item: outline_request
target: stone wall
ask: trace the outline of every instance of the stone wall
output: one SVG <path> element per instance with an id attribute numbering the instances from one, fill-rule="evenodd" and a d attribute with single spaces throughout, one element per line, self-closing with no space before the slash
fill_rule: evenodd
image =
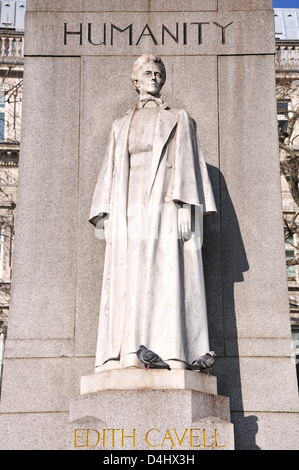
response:
<path id="1" fill-rule="evenodd" d="M 65 448 L 70 400 L 79 394 L 80 376 L 93 372 L 104 248 L 87 221 L 92 196 L 111 124 L 138 100 L 130 79 L 132 64 L 139 55 L 149 51 L 162 57 L 167 69 L 167 79 L 162 96 L 171 107 L 184 107 L 197 122 L 197 131 L 207 162 L 219 211 L 217 216 L 205 219 L 204 229 L 204 257 L 211 347 L 217 354 L 218 393 L 231 398 L 231 418 L 235 425 L 236 449 L 291 449 L 296 447 L 297 389 L 295 366 L 291 360 L 292 349 L 285 268 L 277 134 L 274 62 L 275 48 L 272 0 L 191 0 L 183 2 L 152 0 L 119 1 L 79 0 L 66 1 L 28 0 L 26 18 L 24 96 L 21 156 L 12 300 L 5 361 L 0 421 L 1 425 L 0 448 L 56 449 Z"/>

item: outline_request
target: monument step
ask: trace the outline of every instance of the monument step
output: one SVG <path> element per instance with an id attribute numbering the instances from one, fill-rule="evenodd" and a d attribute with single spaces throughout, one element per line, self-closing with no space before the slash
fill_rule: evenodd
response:
<path id="1" fill-rule="evenodd" d="M 170 371 L 166 370 L 152 369 L 147 370 L 139 368 L 124 369 L 104 371 L 81 377 L 81 386 L 80 393 L 85 394 L 92 393 L 103 390 L 123 390 L 134 389 L 141 390 L 162 389 L 173 390 L 188 389 L 205 393 L 217 395 L 217 377 L 205 373 L 180 369 L 173 369 Z"/>

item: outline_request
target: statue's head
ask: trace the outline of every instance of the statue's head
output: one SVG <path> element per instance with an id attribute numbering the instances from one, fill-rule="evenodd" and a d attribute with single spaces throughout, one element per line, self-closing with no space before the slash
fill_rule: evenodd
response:
<path id="1" fill-rule="evenodd" d="M 166 80 L 166 70 L 164 64 L 160 58 L 151 54 L 145 54 L 138 58 L 135 62 L 133 66 L 131 77 L 135 87 L 136 91 L 139 93 L 143 91 L 153 95 L 159 94 Z"/>

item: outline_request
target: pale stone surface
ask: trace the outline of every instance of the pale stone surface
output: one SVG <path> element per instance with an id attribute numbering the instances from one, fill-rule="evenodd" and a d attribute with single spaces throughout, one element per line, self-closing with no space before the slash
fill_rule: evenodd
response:
<path id="1" fill-rule="evenodd" d="M 289 359 L 294 347 L 293 341 L 288 336 L 283 338 L 274 338 L 256 337 L 253 342 L 252 336 L 251 338 L 244 338 L 240 337 L 237 345 L 233 338 L 228 338 L 226 342 L 226 349 L 228 356 L 234 356 L 263 357 L 284 357 Z"/>
<path id="2" fill-rule="evenodd" d="M 132 23 L 132 13 L 127 12 L 79 13 L 73 13 L 67 12 L 63 14 L 55 12 L 40 13 L 38 22 L 34 21 L 36 13 L 28 12 L 26 19 L 26 28 L 25 55 L 37 55 L 82 56 L 87 55 L 100 56 L 124 56 L 141 55 L 147 50 L 161 56 L 181 56 L 247 54 L 275 54 L 275 46 L 272 29 L 273 11 L 269 10 L 248 12 L 244 11 L 201 12 L 199 20 L 196 12 L 154 12 L 146 13 L 138 12 L 134 13 L 134 23 Z M 80 24 L 82 24 L 82 34 L 65 34 L 65 23 L 67 32 L 80 33 Z M 162 25 L 168 28 L 173 37 L 163 29 Z M 117 31 L 112 25 L 121 28 L 123 32 Z M 201 27 L 201 34 L 198 26 L 199 22 L 203 23 Z M 90 38 L 88 26 L 89 22 L 91 25 Z M 178 38 L 175 30 L 178 23 Z M 225 30 L 224 44 L 222 34 Z M 106 40 L 104 29 L 106 22 Z M 242 36 L 242 41 L 238 40 Z"/>
<path id="3" fill-rule="evenodd" d="M 0 414 L 0 426 L 1 430 L 0 437 L 0 448 L 3 450 L 65 450 L 66 431 L 68 424 L 68 412 L 50 413 L 45 413 L 27 413 L 5 414 Z"/>
<path id="4" fill-rule="evenodd" d="M 226 186 L 222 186 L 222 215 L 224 278 L 224 300 L 226 307 L 225 319 L 228 336 L 233 338 L 237 328 L 239 337 L 264 338 L 266 333 L 267 338 L 289 338 L 291 342 L 287 290 L 286 285 L 283 228 L 281 221 L 281 196 L 278 189 L 280 178 L 277 139 L 275 84 L 269 77 L 269 72 L 274 78 L 274 63 L 272 57 L 262 56 L 250 56 L 246 57 L 219 57 L 219 83 L 220 167 Z M 282 273 L 281 282 L 274 283 L 275 273 Z M 261 90 L 260 82 L 268 84 L 266 90 Z M 270 232 L 273 239 L 269 245 L 268 239 Z M 254 139 L 250 130 L 255 126 Z M 237 311 L 237 325 L 233 313 Z M 232 216 L 232 208 L 235 212 L 236 220 Z M 233 160 L 230 155 L 238 155 Z M 271 283 L 268 282 L 271 272 Z M 265 170 L 267 181 L 265 185 Z M 236 237 L 238 229 L 240 236 Z"/>
<path id="5" fill-rule="evenodd" d="M 109 0 L 109 3 L 105 0 L 68 0 L 64 1 L 58 0 L 30 0 L 25 11 L 44 12 L 58 11 L 65 12 L 104 11 L 123 11 L 124 6 L 123 4 L 123 0 Z M 131 0 L 126 7 L 126 11 L 136 12 L 137 11 L 148 11 L 149 4 L 149 0 Z"/>
<path id="6" fill-rule="evenodd" d="M 74 334 L 73 356 L 92 356 L 95 350 L 100 282 L 97 290 L 93 282 L 101 276 L 103 251 L 86 222 L 95 179 L 100 165 L 98 158 L 105 144 L 111 123 L 135 101 L 130 82 L 124 85 L 123 75 L 128 76 L 131 60 L 144 52 L 143 47 L 161 55 L 168 67 L 168 81 L 165 87 L 165 99 L 170 105 L 186 108 L 197 121 L 218 205 L 224 215 L 206 220 L 205 272 L 212 347 L 218 355 L 214 372 L 218 378 L 219 394 L 232 396 L 232 419 L 235 424 L 236 448 L 298 449 L 298 415 L 293 412 L 296 391 L 295 366 L 291 364 L 287 349 L 291 345 L 285 280 L 283 234 L 276 231 L 280 219 L 280 190 L 278 163 L 274 164 L 276 129 L 276 117 L 274 83 L 274 33 L 271 1 L 218 1 L 219 12 L 150 13 L 151 25 L 159 38 L 159 46 L 152 47 L 152 42 L 142 38 L 143 46 L 119 47 L 122 37 L 128 38 L 128 32 L 115 32 L 115 49 L 88 45 L 87 22 L 94 23 L 93 40 L 100 43 L 102 31 L 97 28 L 105 22 L 123 27 L 134 22 L 134 38 L 135 44 L 149 16 L 145 12 L 150 2 L 54 1 L 32 0 L 28 2 L 28 54 L 76 54 L 82 58 L 26 58 L 28 79 L 27 106 L 23 123 L 23 136 L 27 143 L 22 152 L 21 162 L 24 166 L 24 184 L 20 181 L 19 237 L 25 242 L 18 250 L 22 261 L 14 266 L 14 279 L 19 296 L 11 312 L 11 322 L 8 334 L 8 354 L 22 359 L 6 359 L 2 394 L 0 448 L 61 448 L 61 438 L 66 436 L 66 406 L 73 392 L 79 393 L 80 377 L 93 371 L 94 359 L 90 357 L 82 364 L 81 359 L 57 357 L 70 354 Z M 189 27 L 192 21 L 217 21 L 224 25 L 236 20 L 237 32 L 226 36 L 229 42 L 224 50 L 216 41 L 212 26 L 203 25 L 203 45 L 189 43 L 197 39 L 197 25 Z M 84 45 L 78 48 L 78 36 L 70 37 L 67 52 L 62 51 L 64 21 L 69 21 L 69 27 L 77 30 L 81 20 L 84 24 Z M 161 45 L 161 20 L 173 34 L 179 21 L 179 45 L 166 33 L 165 46 Z M 39 230 L 40 218 L 35 221 L 34 200 L 37 207 L 41 196 L 44 215 L 43 230 Z M 264 266 L 264 250 L 271 235 L 272 267 Z M 101 396 L 109 401 L 109 408 L 118 410 L 117 396 L 113 402 L 109 390 Z M 182 45 L 183 22 L 188 22 L 188 47 Z M 77 263 L 70 263 L 69 250 L 77 236 L 79 241 L 73 254 Z M 128 402 L 135 403 L 134 391 L 123 391 Z M 266 175 L 268 185 L 275 172 L 278 180 L 268 187 L 259 175 Z M 45 223 L 54 205 L 59 228 L 52 217 Z M 35 399 L 39 411 L 26 413 L 21 411 L 34 406 Z M 268 222 L 273 217 L 270 230 L 264 229 L 264 216 Z M 34 17 L 34 10 L 38 10 L 36 25 L 29 33 Z M 80 128 L 74 117 L 78 115 L 80 86 Z M 34 285 L 46 296 L 38 300 Z M 180 413 L 187 403 L 185 398 L 179 403 Z M 247 57 L 247 53 L 267 55 L 263 57 Z M 123 10 L 110 15 L 106 8 Z M 66 12 L 58 18 L 54 12 L 62 9 Z M 49 188 L 50 184 L 56 189 L 54 200 Z M 63 149 L 63 162 L 55 168 Z M 95 16 L 87 11 L 95 7 L 98 12 Z M 175 7 L 181 9 L 184 2 L 174 2 Z M 48 370 L 54 381 L 46 374 L 48 360 L 51 365 Z M 73 125 L 62 126 L 67 117 Z M 37 246 L 38 254 L 32 260 L 32 252 Z M 102 410 L 103 399 L 94 404 Z M 42 87 L 49 80 L 49 92 Z M 285 295 L 285 307 L 278 302 Z M 144 418 L 141 407 L 137 418 Z M 272 91 L 268 79 L 273 75 Z M 43 9 L 54 10 L 48 16 Z M 261 131 L 266 120 L 267 132 Z M 241 53 L 240 58 L 227 56 Z M 80 129 L 80 151 L 77 138 Z M 25 383 L 25 399 L 21 397 Z M 227 55 L 218 58 L 214 53 Z M 110 28 L 106 38 L 110 42 Z M 57 61 L 56 73 L 52 65 Z M 43 277 L 50 272 L 50 280 Z M 246 9 L 255 6 L 255 12 Z M 76 9 L 86 13 L 75 14 Z M 40 265 L 47 261 L 50 267 Z"/>
<path id="7" fill-rule="evenodd" d="M 93 393 L 100 390 L 135 389 L 189 389 L 217 395 L 217 381 L 216 377 L 205 373 L 201 373 L 184 370 L 172 370 L 171 373 L 167 370 L 156 370 L 150 369 L 146 371 L 141 369 L 128 369 L 124 370 L 112 370 L 82 377 L 80 391 L 81 394 Z"/>
<path id="8" fill-rule="evenodd" d="M 109 0 L 109 2 L 102 0 L 69 0 L 65 2 L 61 2 L 61 0 L 30 0 L 26 11 L 42 12 L 40 11 L 73 11 L 77 12 L 84 11 L 123 11 L 124 7 L 123 0 Z M 127 4 L 126 11 L 136 12 L 141 11 L 217 11 L 217 0 L 186 0 L 183 2 L 174 2 L 171 0 L 161 1 L 163 0 L 133 0 Z"/>
<path id="9" fill-rule="evenodd" d="M 5 356 L 7 359 L 11 358 L 40 357 L 73 357 L 73 338 L 69 339 L 45 339 L 38 340 L 40 339 L 17 339 L 15 340 L 11 339 L 6 341 L 5 348 Z"/>
<path id="10" fill-rule="evenodd" d="M 193 11 L 197 12 L 208 11 L 217 11 L 218 7 L 217 0 L 185 0 L 182 2 L 173 2 L 173 0 L 151 0 L 149 3 L 149 11 L 160 11 L 158 12 L 167 11 L 169 12 L 174 11 L 181 11 L 186 12 Z"/>
<path id="11" fill-rule="evenodd" d="M 88 373 L 93 367 L 94 361 L 90 358 L 24 358 L 20 360 L 16 359 L 6 359 L 3 378 L 5 385 L 2 390 L 0 406 L 0 413 L 35 413 L 68 411 L 70 397 L 75 396 L 79 393 L 80 385 L 80 376 Z"/>
<path id="12" fill-rule="evenodd" d="M 254 412 L 236 413 L 232 412 L 232 420 L 236 426 L 241 430 L 236 437 L 236 447 L 245 450 L 298 450 L 298 433 L 299 413 L 270 413 Z"/>
<path id="13" fill-rule="evenodd" d="M 141 11 L 193 11 L 200 12 L 204 11 L 239 10 L 261 10 L 273 8 L 273 0 L 237 0 L 222 0 L 218 2 L 217 0 L 186 0 L 183 2 L 173 2 L 173 0 L 131 0 L 126 7 L 126 11 L 136 12 Z M 29 0 L 26 10 L 37 12 L 62 11 L 66 12 L 69 11 L 75 12 L 86 11 L 123 11 L 124 7 L 123 0 L 111 0 L 107 2 L 104 0 L 70 0 L 63 2 L 60 0 Z"/>
<path id="14" fill-rule="evenodd" d="M 115 90 L 120 90 L 120 105 L 124 114 L 128 107 L 128 101 L 124 94 L 129 93 L 129 100 L 134 102 L 136 92 L 134 91 L 130 81 L 121 89 L 123 81 L 113 60 L 109 58 L 93 58 L 87 57 L 82 59 L 82 86 L 81 109 L 79 179 L 78 184 L 78 237 L 81 242 L 78 246 L 77 259 L 79 274 L 77 288 L 77 303 L 75 341 L 75 347 L 76 355 L 89 355 L 94 356 L 96 347 L 97 330 L 103 268 L 102 260 L 104 256 L 105 242 L 97 239 L 94 230 L 86 221 L 89 215 L 92 196 L 107 141 L 107 137 L 112 121 L 116 119 L 119 113 L 117 100 L 112 100 L 109 93 L 110 87 L 110 80 L 106 80 L 107 72 L 111 77 L 111 81 L 115 82 L 116 86 Z M 118 58 L 119 69 L 129 74 L 131 66 L 125 58 Z M 111 119 L 98 119 L 104 109 L 109 107 L 111 114 Z M 101 99 L 94 98 L 101 95 Z"/>
<path id="15" fill-rule="evenodd" d="M 16 226 L 17 234 L 14 247 L 14 280 L 12 288 L 9 333 L 10 339 L 68 339 L 73 337 L 75 304 L 76 240 L 74 233 L 76 222 L 78 159 L 80 62 L 77 58 L 62 59 L 46 58 L 33 59 L 27 58 L 23 107 L 22 144 L 18 191 L 19 196 Z M 24 305 L 28 310 L 25 323 L 20 320 L 24 315 Z M 63 77 L 61 84 L 57 87 L 57 77 Z"/>
<path id="16" fill-rule="evenodd" d="M 161 454 L 157 451 L 162 451 L 162 459 L 157 460 L 159 465 L 164 458 L 163 451 L 173 451 L 177 453 L 188 450 L 193 451 L 188 462 L 190 465 L 194 453 L 200 450 L 234 450 L 234 433 L 232 424 L 218 418 L 211 416 L 195 422 L 185 422 L 167 426 L 151 427 L 152 423 L 150 422 L 143 425 L 133 423 L 131 427 L 129 425 L 122 429 L 122 424 L 118 424 L 119 428 L 112 428 L 113 424 L 108 424 L 89 416 L 69 423 L 66 447 L 67 450 L 97 450 L 101 451 L 116 450 L 147 450 L 150 454 L 150 463 L 153 464 L 153 457 L 158 458 Z M 187 461 L 187 456 L 182 453 L 179 458 L 181 464 Z M 117 454 L 111 453 L 110 458 L 116 457 Z M 170 463 L 166 459 L 165 464 Z M 143 461 L 146 461 L 146 454 Z"/>
<path id="17" fill-rule="evenodd" d="M 273 10 L 273 0 L 221 0 L 218 5 L 218 9 L 219 11 L 226 10 L 245 10 L 249 11 L 256 10 L 262 10 L 266 9 L 274 11 Z"/>
<path id="18" fill-rule="evenodd" d="M 218 395 L 208 394 L 199 391 L 185 390 L 105 390 L 94 393 L 82 395 L 72 398 L 70 406 L 70 422 L 86 416 L 92 416 L 105 422 L 110 421 L 116 423 L 123 422 L 131 426 L 135 423 L 143 424 L 149 422 L 155 426 L 160 423 L 173 426 L 180 421 L 185 421 L 191 423 L 209 416 L 214 416 L 226 421 L 230 420 L 229 398 Z"/>
<path id="19" fill-rule="evenodd" d="M 219 445 L 226 445 L 225 450 L 234 450 L 233 426 L 230 422 L 229 402 L 227 398 L 195 391 L 187 390 L 108 390 L 79 396 L 71 401 L 69 420 L 70 420 L 69 433 L 66 445 L 70 449 L 74 449 L 75 429 L 81 429 L 76 436 L 83 435 L 90 429 L 96 429 L 101 435 L 102 440 L 96 448 L 103 451 L 103 429 L 107 430 L 107 438 L 105 450 L 116 449 L 133 449 L 133 439 L 126 438 L 122 442 L 122 429 L 125 436 L 132 436 L 135 428 L 136 436 L 136 450 L 153 450 L 153 445 L 157 445 L 156 450 L 160 448 L 165 450 L 170 448 L 181 449 L 190 449 L 190 429 L 201 429 L 201 442 L 193 441 L 194 445 L 203 444 L 203 431 L 205 427 L 209 436 L 209 443 L 215 442 L 215 428 L 219 434 Z M 167 430 L 176 437 L 175 430 L 181 441 L 185 432 L 187 437 L 180 447 L 177 440 L 167 439 L 162 446 Z M 114 447 L 107 429 L 119 429 L 119 435 L 116 430 Z M 78 445 L 84 444 L 81 438 L 76 441 Z M 148 441 L 145 440 L 148 432 Z M 85 447 L 86 447 L 86 433 L 85 435 Z M 204 449 L 204 445 L 200 449 Z"/>
<path id="20" fill-rule="evenodd" d="M 165 58 L 168 72 L 168 78 L 165 85 L 165 101 L 171 103 L 173 107 L 187 109 L 196 122 L 197 130 L 208 167 L 209 174 L 212 184 L 217 208 L 220 208 L 220 196 L 219 191 L 221 176 L 218 169 L 219 163 L 218 130 L 218 117 L 217 58 L 212 56 L 200 56 L 192 57 L 185 56 L 173 58 L 169 57 Z M 218 356 L 223 353 L 223 344 L 222 297 L 221 262 L 221 255 L 220 212 L 212 217 L 205 217 L 203 235 L 204 240 L 203 249 L 208 316 L 210 336 L 210 349 L 217 351 Z M 188 93 L 182 94 L 182 83 L 188 84 Z M 194 67 L 198 72 L 194 75 L 189 73 Z M 180 76 L 180 80 L 175 79 Z"/>
<path id="21" fill-rule="evenodd" d="M 218 393 L 230 397 L 232 411 L 239 412 L 249 410 L 253 413 L 265 411 L 275 413 L 283 412 L 298 413 L 298 396 L 297 381 L 294 362 L 291 358 L 243 357 L 236 357 L 232 358 L 219 358 L 214 372 L 217 377 L 218 383 Z M 226 373 L 229 369 L 229 375 Z"/>

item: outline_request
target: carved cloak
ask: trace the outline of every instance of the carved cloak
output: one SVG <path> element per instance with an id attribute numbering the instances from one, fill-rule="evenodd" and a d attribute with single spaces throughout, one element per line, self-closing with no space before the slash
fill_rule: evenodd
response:
<path id="1" fill-rule="evenodd" d="M 106 152 L 95 190 L 89 220 L 94 225 L 109 215 L 99 323 L 96 368 L 109 361 L 108 368 L 125 367 L 138 364 L 136 353 L 138 346 L 142 344 L 158 353 L 165 360 L 175 360 L 171 367 L 185 367 L 186 363 L 190 364 L 197 356 L 209 351 L 209 346 L 204 277 L 201 254 L 201 235 L 197 229 L 193 231 L 191 239 L 184 243 L 179 239 L 177 227 L 178 201 L 189 204 L 193 207 L 193 226 L 200 227 L 200 210 L 205 214 L 216 213 L 216 208 L 212 188 L 201 149 L 198 147 L 194 123 L 184 110 L 159 109 L 153 147 L 148 204 L 146 209 L 147 225 L 147 252 L 144 258 L 146 277 L 145 282 L 135 288 L 141 290 L 143 300 L 136 306 L 134 313 L 128 306 L 134 304 L 132 282 L 136 277 L 127 270 L 127 212 L 129 169 L 128 136 L 134 109 L 129 110 L 126 115 L 113 123 Z"/>

